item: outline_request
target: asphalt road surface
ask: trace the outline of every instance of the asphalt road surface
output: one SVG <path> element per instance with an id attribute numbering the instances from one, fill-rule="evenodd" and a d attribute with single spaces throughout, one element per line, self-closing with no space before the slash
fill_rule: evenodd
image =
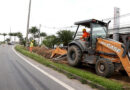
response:
<path id="1" fill-rule="evenodd" d="M 95 90 L 90 87 L 90 86 L 82 84 L 78 81 L 77 80 L 69 79 L 64 75 L 58 72 L 53 70 L 53 69 L 46 67 L 45 66 L 38 63 L 33 60 L 26 57 L 15 51 L 12 46 L 4 45 L 0 45 L 0 90 Z"/>

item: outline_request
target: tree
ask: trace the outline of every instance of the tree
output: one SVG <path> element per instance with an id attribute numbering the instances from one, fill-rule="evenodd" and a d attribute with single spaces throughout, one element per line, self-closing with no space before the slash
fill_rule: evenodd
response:
<path id="1" fill-rule="evenodd" d="M 31 33 L 35 41 L 35 35 L 38 34 L 39 30 L 37 27 L 31 27 L 33 28 L 29 29 L 29 33 Z"/>
<path id="2" fill-rule="evenodd" d="M 18 38 L 19 38 L 19 42 L 21 45 L 24 40 L 23 36 L 21 32 L 18 32 L 16 33 Z"/>
<path id="3" fill-rule="evenodd" d="M 8 34 L 4 33 L 2 34 L 4 37 L 4 43 L 5 41 L 5 36 Z"/>
<path id="4" fill-rule="evenodd" d="M 42 32 L 40 33 L 41 41 L 43 41 L 43 37 L 46 37 L 48 35 L 44 32 Z"/>
<path id="5" fill-rule="evenodd" d="M 57 37 L 54 35 L 49 35 L 51 36 L 47 36 L 43 41 L 43 44 L 50 48 L 54 48 L 54 45 L 56 45 L 58 41 L 57 42 Z"/>
<path id="6" fill-rule="evenodd" d="M 10 42 L 13 35 L 13 33 L 9 33 L 8 35 L 10 36 Z"/>
<path id="7" fill-rule="evenodd" d="M 17 33 L 13 33 L 14 39 L 14 43 L 16 40 Z"/>
<path id="8" fill-rule="evenodd" d="M 21 39 L 20 44 L 26 46 L 26 38 L 22 38 L 22 41 Z"/>
<path id="9" fill-rule="evenodd" d="M 59 42 L 63 44 L 65 46 L 67 46 L 70 41 L 74 39 L 73 38 L 74 32 L 73 32 L 69 30 L 62 30 L 57 32 Z"/>
<path id="10" fill-rule="evenodd" d="M 9 43 L 10 42 L 10 38 L 8 38 L 5 40 Z"/>
<path id="11" fill-rule="evenodd" d="M 21 32 L 17 32 L 17 36 L 20 40 L 21 38 L 22 40 L 23 36 Z"/>
<path id="12" fill-rule="evenodd" d="M 14 36 L 14 43 L 16 40 L 17 33 L 9 33 L 9 37 L 10 35 L 11 37 Z"/>

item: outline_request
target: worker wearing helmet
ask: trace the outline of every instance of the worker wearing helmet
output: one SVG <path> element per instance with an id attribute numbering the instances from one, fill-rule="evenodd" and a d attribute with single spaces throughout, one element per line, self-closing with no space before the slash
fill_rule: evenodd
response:
<path id="1" fill-rule="evenodd" d="M 34 40 L 32 40 L 30 44 L 30 52 L 32 52 Z"/>
<path id="2" fill-rule="evenodd" d="M 87 32 L 86 29 L 84 29 L 82 30 L 83 34 L 82 37 L 80 39 L 84 41 L 86 40 L 86 37 L 87 39 L 90 35 L 91 34 Z"/>

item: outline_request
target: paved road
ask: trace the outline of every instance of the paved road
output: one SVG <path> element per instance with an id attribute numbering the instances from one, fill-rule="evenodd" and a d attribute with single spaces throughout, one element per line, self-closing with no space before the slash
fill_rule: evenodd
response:
<path id="1" fill-rule="evenodd" d="M 0 90 L 69 90 L 93 90 L 90 86 L 84 85 L 80 83 L 80 82 L 76 80 L 68 79 L 67 77 L 60 73 L 42 65 L 22 55 L 21 56 L 23 57 L 34 65 L 36 66 L 47 73 L 49 74 L 45 74 L 40 71 L 34 67 L 29 64 L 15 53 L 12 49 L 12 46 L 7 46 L 9 45 L 2 46 L 1 44 L 0 49 Z M 48 75 L 50 75 L 55 78 L 50 78 L 50 76 Z M 56 78 L 56 80 L 54 79 Z"/>

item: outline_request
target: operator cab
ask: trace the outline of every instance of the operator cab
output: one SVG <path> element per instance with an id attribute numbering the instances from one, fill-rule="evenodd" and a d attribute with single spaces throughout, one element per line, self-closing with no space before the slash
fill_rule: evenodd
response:
<path id="1" fill-rule="evenodd" d="M 101 38 L 106 38 L 107 37 L 108 27 L 108 23 L 105 23 L 105 22 L 94 19 L 89 19 L 91 20 L 87 20 L 76 22 L 75 21 L 75 25 L 78 25 L 76 32 L 74 36 L 74 39 L 77 35 L 77 33 L 80 27 L 83 26 L 90 29 L 89 34 L 90 32 L 90 35 L 89 40 L 88 38 L 86 42 L 89 42 L 89 47 L 93 48 L 93 50 L 96 46 L 96 38 L 100 37 Z"/>

